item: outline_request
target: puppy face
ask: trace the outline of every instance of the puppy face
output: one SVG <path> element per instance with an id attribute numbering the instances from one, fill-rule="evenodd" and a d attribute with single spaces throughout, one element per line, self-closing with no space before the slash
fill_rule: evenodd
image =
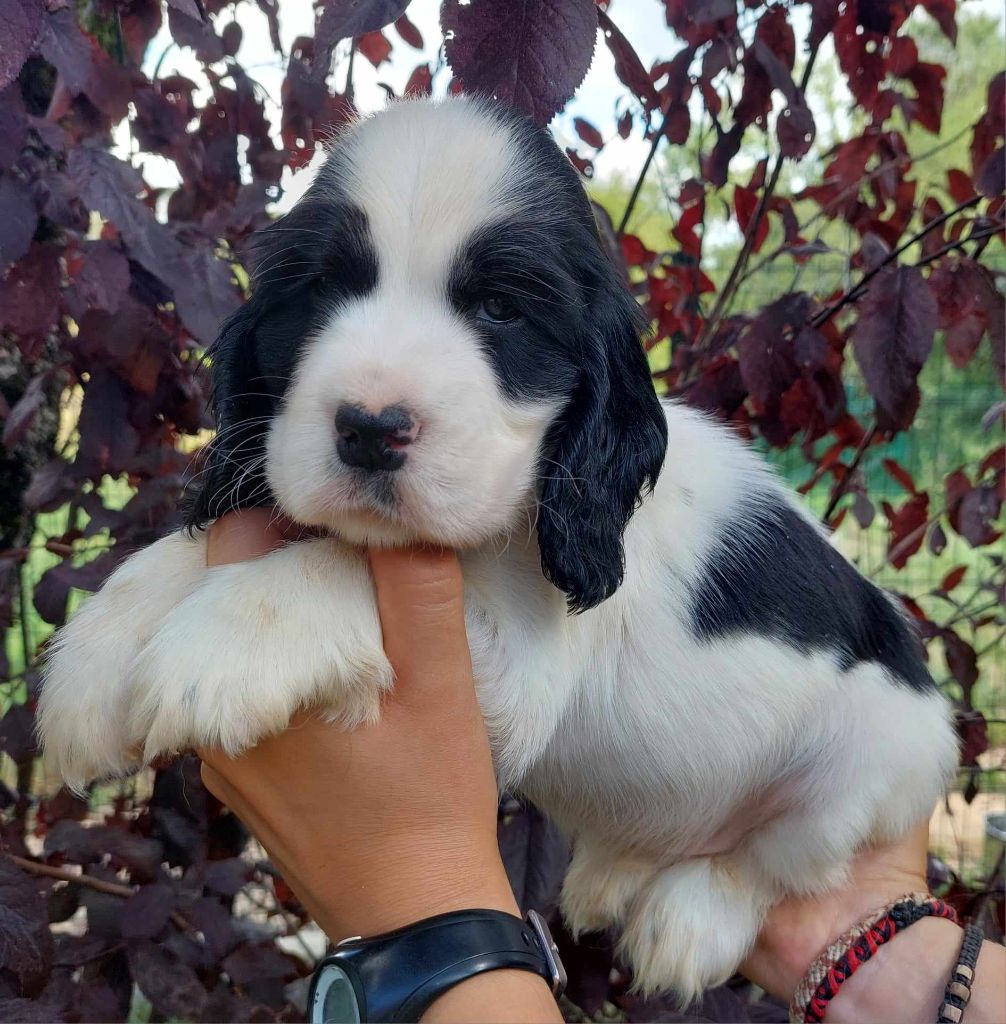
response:
<path id="1" fill-rule="evenodd" d="M 621 580 L 621 532 L 643 485 L 654 480 L 664 453 L 665 427 L 639 342 L 639 313 L 602 252 L 590 208 L 574 173 L 547 135 L 528 123 L 471 100 L 401 103 L 347 132 L 297 208 L 263 234 L 252 300 L 227 323 L 214 352 L 215 397 L 220 431 L 210 456 L 209 479 L 192 511 L 197 525 L 231 507 L 275 501 L 296 520 L 334 532 L 357 544 L 397 544 L 427 540 L 454 547 L 472 546 L 536 522 L 545 574 L 569 594 L 572 607 L 589 607 L 608 595 Z"/>

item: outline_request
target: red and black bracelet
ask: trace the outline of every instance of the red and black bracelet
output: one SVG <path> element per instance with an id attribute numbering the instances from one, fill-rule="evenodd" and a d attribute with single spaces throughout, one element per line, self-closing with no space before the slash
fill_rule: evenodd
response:
<path id="1" fill-rule="evenodd" d="M 823 1022 L 828 1003 L 834 998 L 843 982 L 874 955 L 880 947 L 913 923 L 925 917 L 938 917 L 957 921 L 956 912 L 942 900 L 931 897 L 923 901 L 907 899 L 894 904 L 887 913 L 861 934 L 827 972 L 808 1002 L 803 1019 L 810 1024 L 819 1024 Z"/>

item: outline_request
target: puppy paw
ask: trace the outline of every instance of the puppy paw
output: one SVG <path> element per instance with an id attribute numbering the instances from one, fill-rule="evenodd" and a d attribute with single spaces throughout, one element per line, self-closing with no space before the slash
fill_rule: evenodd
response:
<path id="1" fill-rule="evenodd" d="M 738 864 L 715 858 L 702 858 L 682 862 L 660 872 L 639 895 L 630 910 L 619 950 L 632 966 L 635 987 L 646 992 L 671 988 L 686 1006 L 708 988 L 725 982 L 737 969 L 753 945 L 772 895 Z"/>
<path id="2" fill-rule="evenodd" d="M 209 569 L 188 599 L 172 611 L 132 664 L 139 696 L 128 719 L 129 739 L 143 746 L 145 758 L 194 746 L 221 747 L 233 756 L 285 727 L 298 707 L 320 705 L 326 715 L 350 727 L 378 719 L 381 695 L 392 683 L 393 675 L 383 651 L 371 580 L 363 556 L 328 539 L 293 544 L 255 560 Z"/>
<path id="3" fill-rule="evenodd" d="M 126 560 L 53 638 L 43 658 L 43 679 L 37 717 L 38 731 L 45 757 L 72 790 L 79 791 L 96 778 L 126 774 L 140 766 L 137 754 L 131 747 L 126 727 L 132 680 L 129 670 L 136 656 L 167 616 L 195 587 L 205 567 L 205 536 L 177 533 L 163 539 Z"/>
<path id="4" fill-rule="evenodd" d="M 578 844 L 563 884 L 561 900 L 562 914 L 574 937 L 589 932 L 601 931 L 609 927 L 622 924 L 628 908 L 654 875 L 656 869 L 652 863 L 613 858 L 609 855 Z"/>

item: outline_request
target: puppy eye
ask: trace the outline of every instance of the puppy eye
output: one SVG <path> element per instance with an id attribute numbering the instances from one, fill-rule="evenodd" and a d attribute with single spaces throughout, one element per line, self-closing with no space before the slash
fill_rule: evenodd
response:
<path id="1" fill-rule="evenodd" d="M 504 323 L 514 320 L 520 315 L 515 306 L 502 296 L 496 295 L 487 295 L 481 300 L 476 308 L 475 315 L 479 319 L 493 323 Z"/>

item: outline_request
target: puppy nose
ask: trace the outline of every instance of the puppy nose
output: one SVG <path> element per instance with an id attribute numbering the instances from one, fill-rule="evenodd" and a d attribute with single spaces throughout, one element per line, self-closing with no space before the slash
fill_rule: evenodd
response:
<path id="1" fill-rule="evenodd" d="M 405 408 L 395 405 L 386 407 L 375 415 L 359 405 L 343 404 L 337 410 L 335 420 L 338 456 L 345 465 L 371 471 L 389 471 L 399 469 L 405 462 L 407 448 L 418 436 L 418 426 Z"/>

